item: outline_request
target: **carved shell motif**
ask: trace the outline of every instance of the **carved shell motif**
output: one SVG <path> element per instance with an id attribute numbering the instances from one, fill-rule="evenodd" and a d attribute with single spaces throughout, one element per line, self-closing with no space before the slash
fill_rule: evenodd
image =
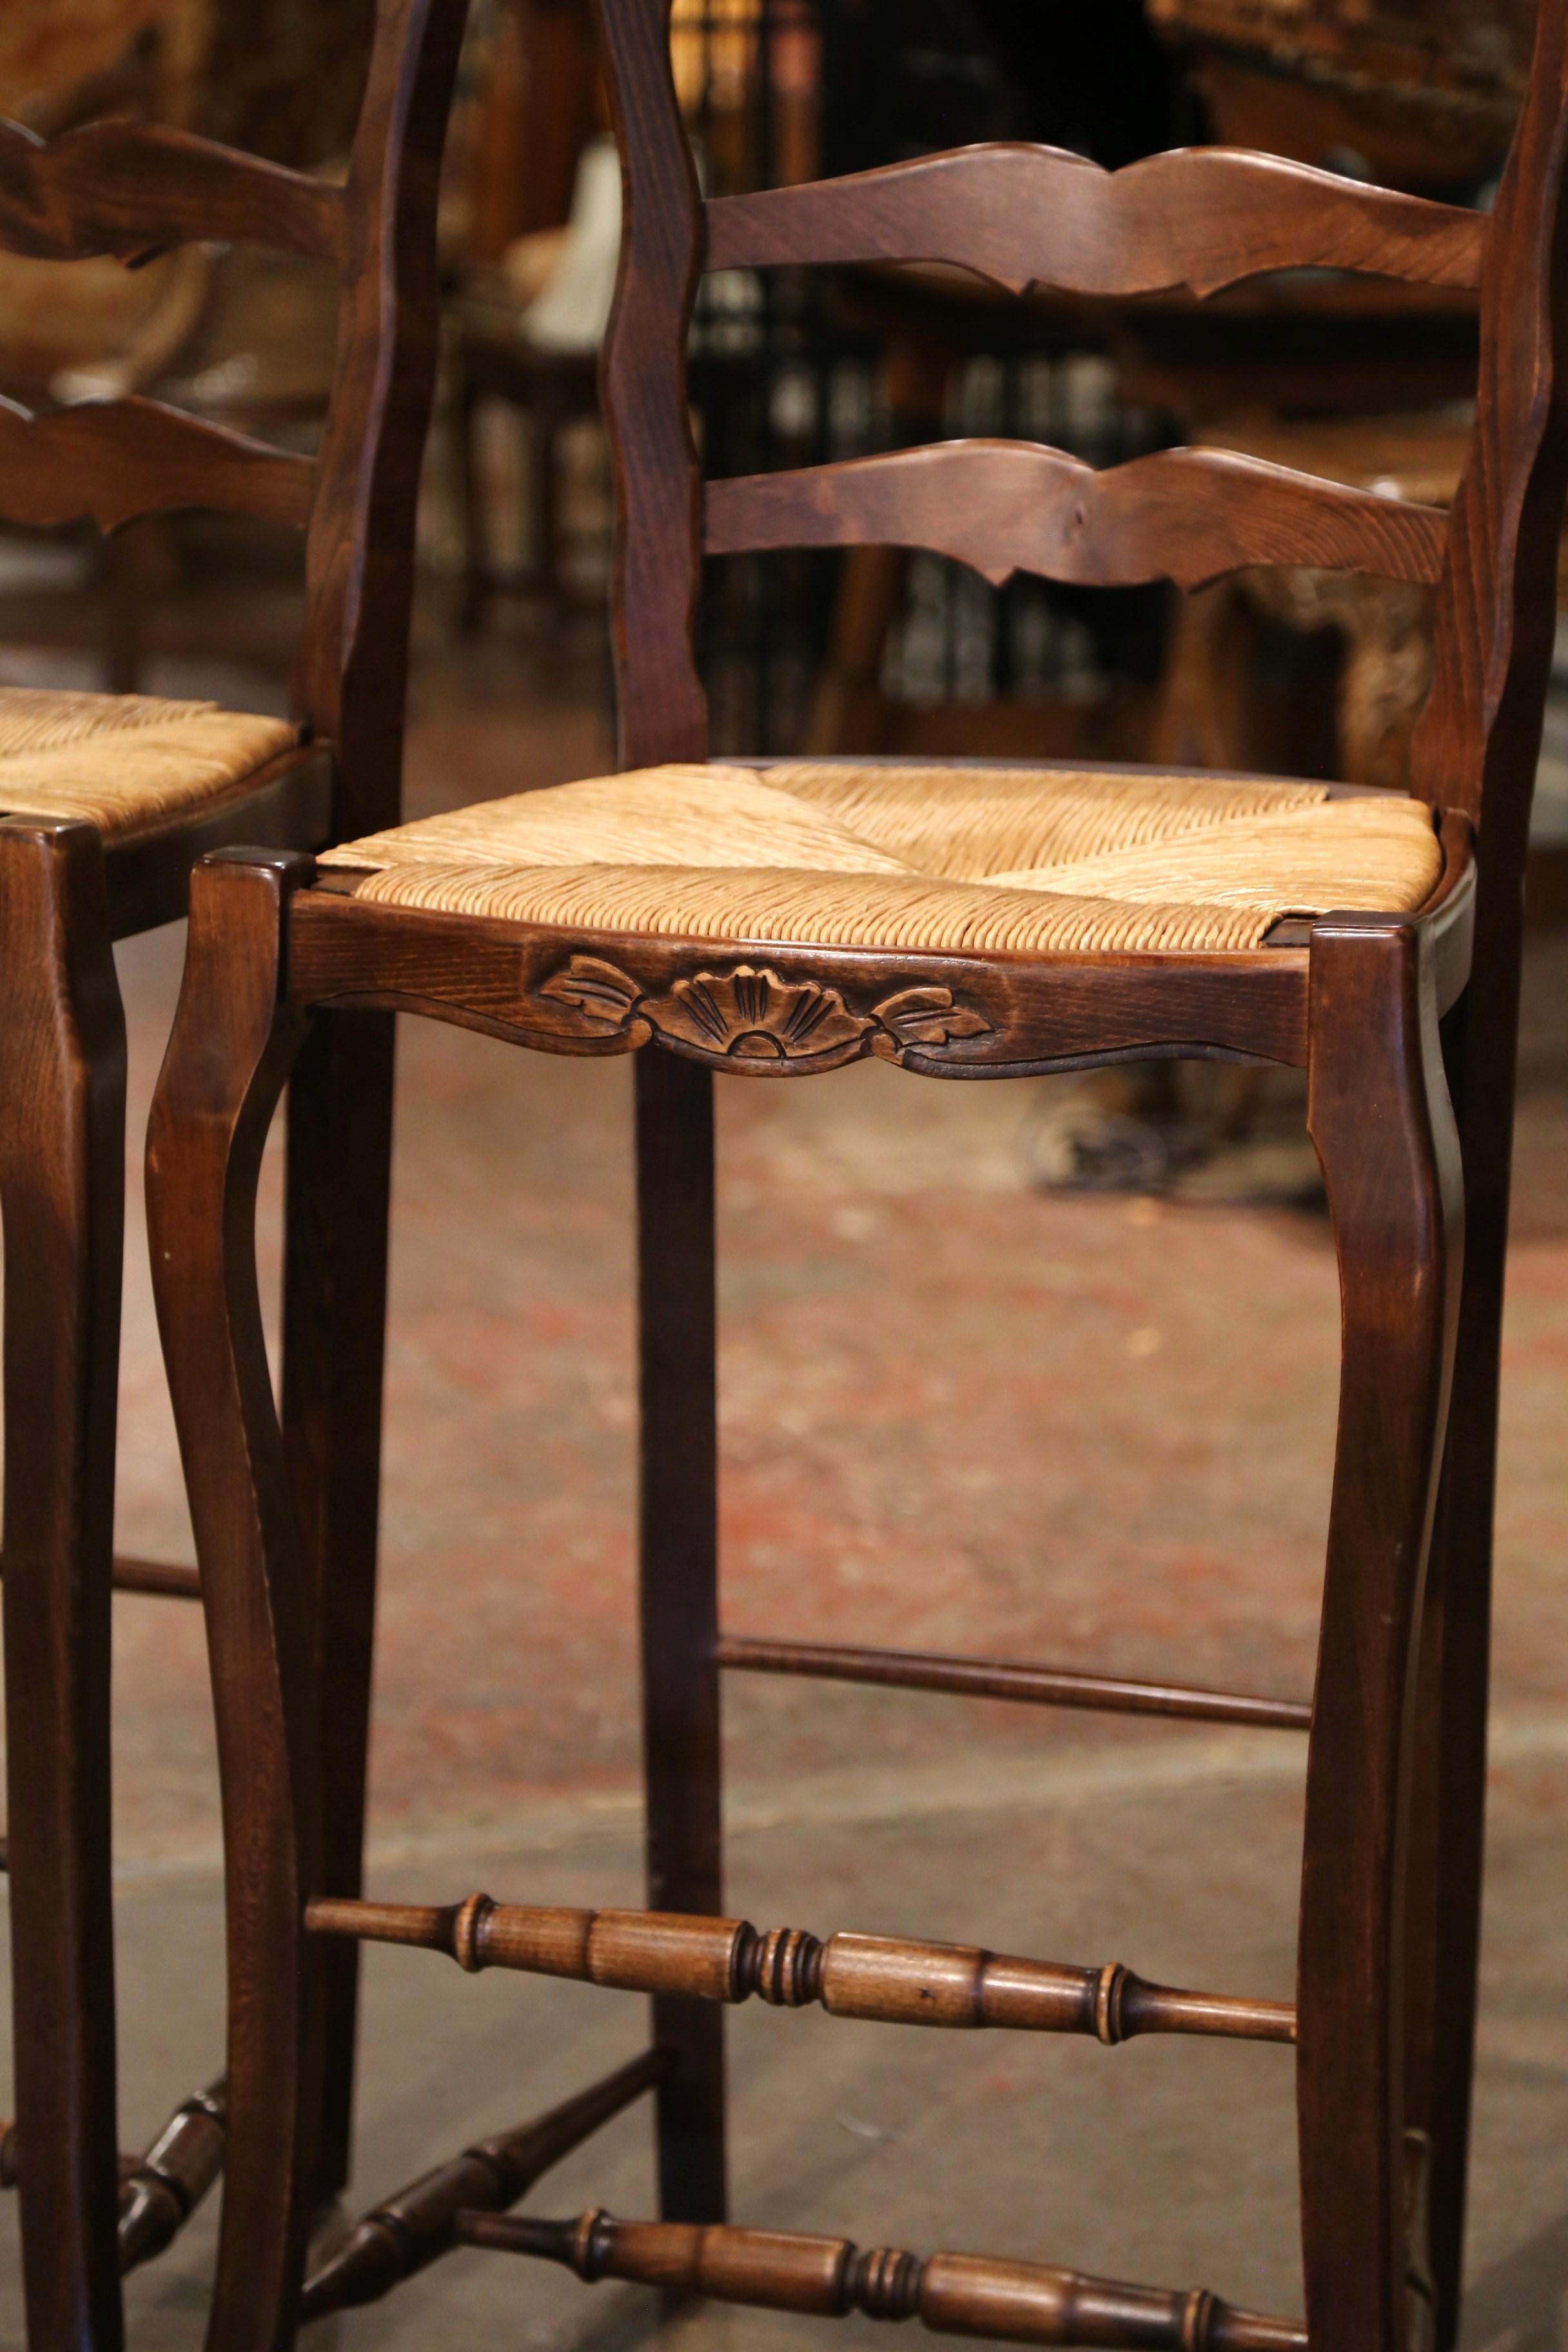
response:
<path id="1" fill-rule="evenodd" d="M 642 1044 L 651 1033 L 706 1057 L 762 1070 L 788 1065 L 802 1069 L 826 1069 L 871 1051 L 897 1062 L 911 1048 L 927 1055 L 956 1040 L 989 1034 L 992 1024 L 972 1008 L 955 1004 L 950 989 L 928 985 L 898 992 L 864 1013 L 850 1009 L 838 991 L 811 979 L 788 981 L 771 970 L 742 964 L 724 973 L 705 972 L 676 982 L 667 995 L 647 996 L 627 974 L 601 959 L 575 955 L 540 986 L 541 997 L 573 1009 L 595 1034 L 624 1035 L 630 1044 Z"/>
<path id="2" fill-rule="evenodd" d="M 872 1022 L 868 1016 L 849 1013 L 839 992 L 812 981 L 786 982 L 772 971 L 742 965 L 727 975 L 704 974 L 677 982 L 669 997 L 645 1007 L 661 1035 L 679 1039 L 728 1059 L 759 1062 L 812 1059 L 856 1052 Z"/>

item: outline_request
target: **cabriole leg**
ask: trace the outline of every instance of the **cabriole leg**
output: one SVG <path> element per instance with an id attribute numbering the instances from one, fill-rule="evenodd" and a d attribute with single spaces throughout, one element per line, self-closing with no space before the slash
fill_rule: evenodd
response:
<path id="1" fill-rule="evenodd" d="M 636 1055 L 639 1310 L 641 1621 L 648 1903 L 651 1909 L 716 1915 L 721 1908 L 720 1716 L 717 1664 L 716 1348 L 712 1079 L 709 1070 L 650 1045 Z M 653 2001 L 653 2041 L 678 2052 L 679 2063 L 656 2094 L 660 2210 L 666 2220 L 710 2224 L 726 2218 L 724 2044 L 721 2015 L 710 2004 L 666 1995 Z"/>
<path id="2" fill-rule="evenodd" d="M 1404 1878 L 1423 1586 L 1452 1362 L 1463 1226 L 1458 1149 L 1420 930 L 1390 919 L 1342 916 L 1318 925 L 1312 941 L 1309 1123 L 1325 1175 L 1340 1268 L 1342 1327 L 1341 1401 L 1308 1786 L 1299 1955 L 1299 2112 L 1308 2326 L 1314 2352 L 1396 2352 L 1405 2340 L 1404 2185 Z"/>
<path id="3" fill-rule="evenodd" d="M 110 1576 L 123 1217 L 125 1034 L 111 952 L 100 844 L 89 826 L 0 824 L 0 1187 L 5 1246 L 4 1622 L 16 2103 L 27 2336 L 39 2352 L 116 2352 L 122 2340 L 117 2246 L 118 2201 L 110 1789 Z"/>
<path id="4" fill-rule="evenodd" d="M 303 1904 L 320 1887 L 321 1844 L 310 1601 L 266 1356 L 254 1259 L 258 1171 L 268 1125 L 300 1037 L 300 1019 L 279 1001 L 289 896 L 313 873 L 306 857 L 231 854 L 206 860 L 193 876 L 189 947 L 181 999 L 153 1108 L 148 1146 L 149 1227 L 157 1307 L 200 1563 L 215 1700 L 225 1836 L 228 1948 L 228 2145 L 217 2270 L 207 2342 L 218 2352 L 274 2352 L 292 2341 L 319 2151 L 321 2083 L 321 1975 L 316 1950 L 302 1930 Z"/>

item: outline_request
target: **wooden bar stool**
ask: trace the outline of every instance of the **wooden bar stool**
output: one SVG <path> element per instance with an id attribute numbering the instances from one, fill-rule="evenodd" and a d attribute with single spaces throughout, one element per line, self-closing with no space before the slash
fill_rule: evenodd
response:
<path id="1" fill-rule="evenodd" d="M 226 851 L 195 875 L 187 978 L 153 1117 L 148 1171 L 158 1303 L 197 1534 L 219 1726 L 230 1902 L 230 2153 L 210 2344 L 229 2352 L 287 2347 L 300 2317 L 373 2297 L 459 2242 L 733 2300 L 1046 2344 L 1375 2352 L 1454 2336 L 1465 2174 L 1481 1827 L 1490 1505 L 1524 836 L 1554 612 L 1553 562 L 1568 450 L 1553 354 L 1563 323 L 1568 0 L 1543 0 L 1532 80 L 1499 205 L 1489 219 L 1242 152 L 1178 153 L 1115 174 L 1039 148 L 977 148 L 829 184 L 701 203 L 669 75 L 668 0 L 602 0 L 627 197 L 621 281 L 603 378 L 620 490 L 616 618 L 625 772 L 373 835 L 310 859 Z M 1342 1272 L 1344 1358 L 1317 1680 L 1311 1705 L 1029 1666 L 723 1637 L 716 1591 L 712 1073 L 803 1077 L 871 1055 L 928 1077 L 1003 1077 L 1135 1056 L 1198 1055 L 1304 1066 Z M 289 1066 L 329 1010 L 399 1007 L 559 1055 L 636 1054 L 640 1269 L 642 1647 L 648 1910 L 363 1903 L 326 1848 L 310 1565 L 300 1557 L 258 1310 L 251 1209 L 265 1129 Z M 685 333 L 700 270 L 917 257 L 960 261 L 1000 281 L 1124 297 L 1311 265 L 1482 289 L 1479 426 L 1451 515 L 1211 450 L 1170 452 L 1102 475 L 1045 447 L 965 443 L 702 488 L 683 392 Z M 1265 779 L 1035 767 L 710 763 L 689 634 L 703 551 L 868 541 L 931 547 L 1002 578 L 1017 566 L 1085 584 L 1202 583 L 1247 564 L 1303 562 L 1436 585 L 1437 680 L 1417 739 L 1414 797 Z M 1296 2003 L 1152 1986 L 1129 1971 L 858 1934 L 818 1936 L 723 1915 L 718 1690 L 721 1668 L 796 1674 L 1305 1730 L 1310 1747 Z M 1237 2313 L 1208 2294 L 1120 2285 L 1015 2260 L 909 2253 L 728 2226 L 722 2008 L 749 1997 L 851 2019 L 1086 2034 L 1108 2044 L 1152 2031 L 1297 2043 L 1306 2322 Z M 548 2118 L 454 2158 L 366 2216 L 341 2256 L 303 2284 L 330 1957 L 366 1937 L 652 1996 L 649 2054 Z M 657 2098 L 660 2221 L 529 2221 L 505 2212 L 552 2158 L 647 2086 Z"/>
<path id="2" fill-rule="evenodd" d="M 416 492 L 437 348 L 434 202 L 463 12 L 452 0 L 384 0 L 347 184 L 303 176 L 183 132 L 111 119 L 39 136 L 0 121 L 0 247 L 47 260 L 140 257 L 194 239 L 247 241 L 336 262 L 341 289 L 335 383 L 321 451 L 308 460 L 138 395 L 39 414 L 0 403 L 0 512 L 32 527 L 90 520 L 108 532 L 139 515 L 207 507 L 297 526 L 307 535 L 307 613 L 289 721 L 145 698 L 0 688 L 0 1190 L 5 1241 L 4 1622 L 16 2115 L 0 2147 L 0 2179 L 19 2188 L 28 2344 L 111 2352 L 122 2342 L 120 2273 L 166 2246 L 222 2163 L 223 2084 L 185 2102 L 143 2158 L 118 2158 L 110 1824 L 110 1589 L 198 1597 L 194 1570 L 111 1556 L 124 1154 L 124 1024 L 110 943 L 184 914 L 192 863 L 226 842 L 314 847 L 397 816 Z M 284 1379 L 291 1492 L 305 1557 L 332 1566 L 321 1654 L 335 1696 L 321 1796 L 335 1872 L 353 1877 L 361 1843 L 374 1541 L 392 1042 L 390 1021 L 375 1014 L 329 1019 L 294 1070 L 289 1135 Z M 329 1993 L 343 2062 L 322 2110 L 317 2186 L 328 2196 L 345 2179 L 355 1972 L 346 1946 Z"/>

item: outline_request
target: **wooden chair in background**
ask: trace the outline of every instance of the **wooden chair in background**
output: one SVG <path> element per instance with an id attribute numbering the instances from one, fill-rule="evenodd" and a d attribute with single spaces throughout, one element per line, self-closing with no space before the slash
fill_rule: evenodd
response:
<path id="1" fill-rule="evenodd" d="M 224 842 L 317 846 L 397 813 L 415 501 L 437 343 L 435 193 L 463 12 L 459 0 L 392 0 L 384 7 L 347 184 L 330 184 L 179 131 L 121 121 L 89 124 L 50 139 L 0 122 L 0 246 L 44 259 L 137 255 L 195 238 L 249 239 L 336 266 L 342 325 L 329 424 L 316 461 L 135 396 L 42 413 L 0 409 L 0 514 L 47 530 L 89 520 L 109 532 L 141 514 L 204 507 L 295 526 L 307 534 L 307 610 L 290 721 L 252 718 L 196 705 L 0 689 L 0 1192 L 5 1239 L 4 1619 L 16 2120 L 0 2164 L 19 2187 L 29 2344 L 113 2351 L 122 2339 L 119 2272 L 167 2244 L 221 2158 L 221 2100 L 191 2101 L 121 2190 L 117 2155 L 110 1813 L 110 1588 L 196 1596 L 195 1571 L 111 1557 L 124 1141 L 124 1030 L 110 943 L 184 914 L 192 862 Z M 391 1022 L 373 1014 L 325 1024 L 292 1080 L 288 1175 L 284 1381 L 293 1493 L 306 1553 L 334 1567 L 323 1662 L 334 1690 L 332 1838 L 351 1876 L 361 1835 L 374 1538 L 391 1063 Z M 333 2094 L 316 2172 L 327 2196 L 346 2178 L 347 2076 Z M 349 2063 L 356 1984 L 340 1967 L 332 1997 Z"/>
<path id="2" fill-rule="evenodd" d="M 829 183 L 701 203 L 670 76 L 668 0 L 603 0 L 608 66 L 626 173 L 626 250 L 603 380 L 621 501 L 616 607 L 625 775 L 535 793 L 347 843 L 322 860 L 226 852 L 195 875 L 186 982 L 153 1116 L 148 1181 L 159 1310 L 198 1541 L 220 1733 L 230 1896 L 230 2144 L 212 2339 L 227 2352 L 278 2352 L 301 2316 L 372 2298 L 459 2242 L 795 2312 L 921 2318 L 939 2332 L 1202 2352 L 1382 2352 L 1456 2336 L 1473 2037 L 1499 1320 L 1508 1192 L 1524 840 L 1551 640 L 1568 433 L 1554 358 L 1563 332 L 1568 0 L 1543 0 L 1533 73 L 1497 209 L 1490 218 L 1245 153 L 1192 151 L 1114 173 L 1039 147 L 982 147 Z M 725 1636 L 717 1589 L 712 1073 L 803 1076 L 871 1055 L 926 1076 L 1005 1077 L 1129 1057 L 1203 1056 L 1304 1067 L 1341 1267 L 1343 1359 L 1316 1686 L 1311 1704 L 1053 1669 Z M 636 1054 L 642 1406 L 640 1532 L 648 1912 L 362 1903 L 328 1845 L 311 1560 L 300 1554 L 262 1341 L 249 1207 L 271 1105 L 321 1023 L 368 1006 L 418 1012 L 559 1055 Z M 1296 2003 L 1161 1990 L 1128 1973 L 868 1936 L 764 1932 L 721 1914 L 720 1670 L 776 1672 L 1247 1724 L 1309 1735 Z M 1259 562 L 1380 573 L 1436 588 L 1436 678 L 1414 748 L 1412 796 L 1169 772 L 805 762 L 704 765 L 706 713 L 690 641 L 703 553 L 867 541 L 931 548 L 1002 578 L 1019 566 L 1085 585 L 1206 582 Z M 1100 474 L 1045 447 L 978 441 L 702 487 L 684 395 L 686 331 L 700 271 L 939 257 L 997 279 L 1121 299 L 1310 266 L 1481 289 L 1479 423 L 1450 513 L 1212 451 L 1172 451 Z M 1296 2043 L 1306 2324 L 1006 2260 L 902 2253 L 727 2225 L 722 2005 L 752 1995 L 853 2018 L 1126 2036 L 1160 2030 Z M 650 2056 L 536 2127 L 453 2160 L 372 2214 L 300 2292 L 324 2068 L 324 1969 L 363 1937 L 653 1995 Z M 503 2213 L 544 2163 L 656 2076 L 660 2222 L 539 2221 Z M 356 1480 L 374 1444 L 335 1423 Z"/>

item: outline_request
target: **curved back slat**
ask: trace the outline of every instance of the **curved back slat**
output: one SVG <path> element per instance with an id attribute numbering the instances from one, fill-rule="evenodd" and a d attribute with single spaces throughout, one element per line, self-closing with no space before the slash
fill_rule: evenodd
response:
<path id="1" fill-rule="evenodd" d="M 1436 583 L 1442 565 L 1447 518 L 1437 510 L 1346 488 L 1228 452 L 1198 448 L 1161 452 L 1102 472 L 1048 446 L 971 439 L 791 472 L 711 482 L 706 493 L 706 545 L 710 553 L 870 542 L 925 549 L 963 562 L 999 585 L 1020 570 L 1071 584 L 1112 587 L 1170 580 L 1189 591 L 1250 565 L 1284 565 L 1363 572 L 1400 581 Z"/>
<path id="2" fill-rule="evenodd" d="M 1161 153 L 1110 173 L 1079 155 L 1040 146 L 1000 142 L 952 152 L 843 178 L 717 199 L 706 206 L 708 268 L 913 261 L 959 263 L 1015 293 L 1035 284 L 1086 296 L 1124 298 L 1186 289 L 1200 298 L 1271 271 L 1321 267 L 1458 289 L 1479 288 L 1489 223 L 1483 215 L 1376 187 L 1270 156 L 1218 148 Z"/>
<path id="3" fill-rule="evenodd" d="M 316 471 L 310 460 L 142 397 L 88 404 L 35 415 L 15 404 L 0 399 L 0 514 L 10 522 L 47 529 L 89 520 L 108 531 L 142 514 L 209 507 L 302 530 L 310 516 Z"/>
<path id="4" fill-rule="evenodd" d="M 89 122 L 45 142 L 14 121 L 0 119 L 0 247 L 19 256 L 61 261 L 107 255 L 132 257 L 153 248 L 195 240 L 248 241 L 305 255 L 336 259 L 341 246 L 342 193 L 335 185 L 176 130 L 121 121 Z"/>

